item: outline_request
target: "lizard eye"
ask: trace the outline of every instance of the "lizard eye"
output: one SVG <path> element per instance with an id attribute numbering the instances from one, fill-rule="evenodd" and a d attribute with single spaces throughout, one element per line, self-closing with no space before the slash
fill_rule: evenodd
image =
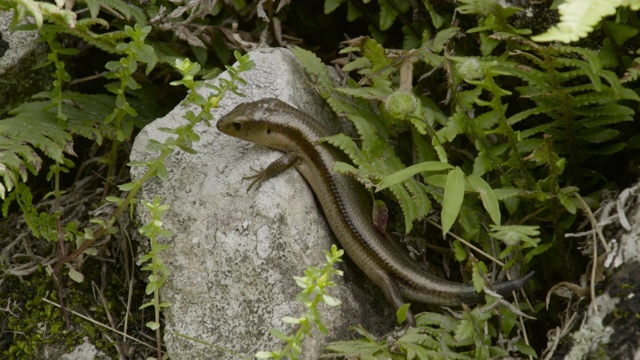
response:
<path id="1" fill-rule="evenodd" d="M 270 134 L 272 130 L 269 128 L 267 128 L 266 131 L 267 134 Z"/>
<path id="2" fill-rule="evenodd" d="M 233 128 L 237 131 L 241 129 L 242 127 L 241 123 L 239 122 L 233 122 L 232 124 Z"/>

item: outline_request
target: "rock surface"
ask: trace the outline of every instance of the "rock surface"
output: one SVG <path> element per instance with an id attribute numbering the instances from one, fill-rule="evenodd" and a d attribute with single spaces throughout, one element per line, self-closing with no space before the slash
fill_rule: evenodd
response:
<path id="1" fill-rule="evenodd" d="M 563 359 L 567 360 L 590 359 L 629 359 L 640 360 L 640 193 L 640 184 L 624 190 L 616 200 L 604 205 L 596 214 L 600 230 L 605 234 L 604 238 L 611 250 L 604 263 L 606 278 L 596 285 L 596 295 L 591 304 L 575 307 L 581 310 L 568 310 L 563 328 L 558 328 L 549 332 L 550 344 L 544 359 Z"/>
<path id="2" fill-rule="evenodd" d="M 293 301 L 299 290 L 292 277 L 301 275 L 306 266 L 318 266 L 324 262 L 323 250 L 329 249 L 334 240 L 311 191 L 301 176 L 292 169 L 267 182 L 257 191 L 246 192 L 248 182 L 241 180 L 255 169 L 262 169 L 282 154 L 223 135 L 214 128 L 199 125 L 196 129 L 202 139 L 193 146 L 199 154 L 191 155 L 178 151 L 167 160 L 168 179 L 154 181 L 144 187 L 141 198 L 148 200 L 159 194 L 163 203 L 172 205 L 164 219 L 164 227 L 172 231 L 175 236 L 165 241 L 171 247 L 163 253 L 163 260 L 171 272 L 163 288 L 161 300 L 171 302 L 171 307 L 165 310 L 165 343 L 172 359 L 233 359 L 253 356 L 256 351 L 280 348 L 282 344 L 267 332 L 272 327 L 289 334 L 291 328 L 280 320 L 285 316 L 301 316 L 303 307 Z M 303 69 L 291 52 L 285 49 L 264 49 L 249 53 L 256 67 L 242 76 L 248 83 L 239 90 L 247 97 L 240 97 L 230 94 L 222 100 L 214 116 L 214 122 L 238 104 L 266 97 L 276 97 L 306 111 L 317 119 L 330 119 L 331 115 L 321 99 L 315 94 Z M 326 309 L 323 319 L 333 340 L 350 338 L 348 326 L 360 323 L 373 332 L 384 333 L 392 327 L 394 315 L 381 293 L 348 259 L 342 267 L 346 274 L 331 294 L 343 301 L 342 307 Z M 149 139 L 164 140 L 168 134 L 158 131 L 159 127 L 175 127 L 183 122 L 182 115 L 192 107 L 179 106 L 169 114 L 144 128 L 135 140 L 131 160 L 144 160 L 153 155 L 144 149 Z M 304 343 L 304 359 L 317 359 L 328 339 L 322 336 L 315 336 Z M 182 338 L 180 333 L 215 345 L 210 347 Z M 144 210 L 138 207 L 137 211 L 143 222 L 148 218 Z M 209 90 L 201 89 L 205 97 Z"/>
<path id="3" fill-rule="evenodd" d="M 36 93 L 51 87 L 52 80 L 50 76 L 51 68 L 47 67 L 39 69 L 32 69 L 37 65 L 46 61 L 47 45 L 37 42 L 38 35 L 37 31 L 18 31 L 8 30 L 13 17 L 13 12 L 0 11 L 0 115 L 20 104 Z"/>

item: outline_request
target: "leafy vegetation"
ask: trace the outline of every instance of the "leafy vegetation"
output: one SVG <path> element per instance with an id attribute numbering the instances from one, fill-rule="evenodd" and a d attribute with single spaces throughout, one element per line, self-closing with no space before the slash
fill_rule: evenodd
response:
<path id="1" fill-rule="evenodd" d="M 344 250 L 338 250 L 337 246 L 333 245 L 330 252 L 325 250 L 326 261 L 320 268 L 308 267 L 303 277 L 295 277 L 296 284 L 303 289 L 296 297 L 296 301 L 302 303 L 307 309 L 307 314 L 296 318 L 292 317 L 283 317 L 283 322 L 292 325 L 297 325 L 297 331 L 292 335 L 287 335 L 276 329 L 270 329 L 270 333 L 275 337 L 285 342 L 286 346 L 282 349 L 271 351 L 260 351 L 254 356 L 259 359 L 273 359 L 277 360 L 287 358 L 296 359 L 300 356 L 302 349 L 302 343 L 305 337 L 311 335 L 311 331 L 314 327 L 321 333 L 327 335 L 328 331 L 323 323 L 320 310 L 318 306 L 323 303 L 329 306 L 339 306 L 342 302 L 327 293 L 327 289 L 336 285 L 331 278 L 335 276 L 342 276 L 342 271 L 333 268 L 335 264 L 341 262 L 341 258 L 344 254 Z"/>
<path id="2" fill-rule="evenodd" d="M 134 271 L 132 247 L 118 235 L 142 185 L 151 178 L 166 178 L 165 160 L 176 148 L 191 154 L 199 137 L 193 127 L 212 120 L 211 112 L 228 91 L 235 92 L 251 62 L 235 50 L 248 50 L 265 44 L 289 46 L 305 66 L 317 90 L 335 112 L 353 122 L 358 138 L 340 134 L 324 140 L 346 152 L 352 163 L 339 163 L 334 170 L 354 176 L 386 204 L 402 216 L 389 226 L 414 237 L 438 233 L 433 245 L 445 250 L 427 258 L 437 267 L 442 263 L 454 278 L 470 278 L 476 289 L 490 293 L 490 283 L 500 271 L 513 275 L 534 268 L 540 274 L 530 289 L 537 292 L 560 280 L 575 281 L 586 269 L 577 245 L 563 236 L 576 228 L 581 212 L 597 207 L 604 191 L 626 184 L 618 169 L 634 165 L 632 152 L 640 147 L 636 111 L 639 99 L 634 83 L 640 74 L 638 32 L 637 1 L 566 1 L 559 6 L 560 23 L 545 32 L 550 12 L 539 3 L 527 9 L 506 7 L 494 0 L 462 0 L 457 3 L 395 0 L 327 0 L 315 3 L 283 1 L 190 1 L 124 2 L 119 0 L 53 3 L 28 0 L 0 0 L 0 11 L 13 11 L 12 27 L 39 32 L 50 53 L 41 67 L 50 69 L 52 89 L 39 93 L 0 119 L 0 196 L 3 200 L 2 249 L 0 256 L 0 285 L 13 285 L 6 298 L 8 326 L 14 333 L 11 345 L 0 348 L 2 355 L 13 359 L 33 356 L 43 339 L 37 325 L 42 320 L 59 334 L 77 324 L 69 314 L 75 304 L 88 304 L 75 298 L 98 273 L 87 265 L 117 253 L 130 261 L 122 268 L 115 267 L 129 285 Z M 418 326 L 381 340 L 359 326 L 360 339 L 328 345 L 328 357 L 355 356 L 362 358 L 481 358 L 505 356 L 536 356 L 544 345 L 544 338 L 533 344 L 527 336 L 527 313 L 554 323 L 538 299 L 514 304 L 487 295 L 487 303 L 449 315 L 427 312 L 417 317 Z M 143 204 L 152 214 L 146 224 L 132 224 L 151 240 L 150 250 L 141 259 L 148 281 L 145 289 L 131 290 L 124 318 L 135 312 L 155 334 L 154 356 L 162 359 L 161 308 L 166 307 L 158 293 L 169 270 L 162 264 L 159 238 L 171 235 L 161 228 L 162 200 Z M 296 358 L 312 325 L 323 330 L 318 303 L 339 304 L 324 292 L 341 252 L 333 248 L 323 269 L 310 269 L 296 282 L 305 289 L 298 298 L 308 307 L 307 315 L 285 319 L 299 328 L 291 335 L 272 332 L 286 343 L 283 349 L 259 353 L 260 358 Z M 172 84 L 189 90 L 184 101 L 197 106 L 165 141 L 148 144 L 159 156 L 147 162 L 126 163 L 128 145 L 139 127 L 160 114 L 154 101 Z M 74 63 L 87 47 L 101 54 L 99 91 L 76 86 Z M 105 297 L 119 281 L 111 279 L 99 286 L 100 309 L 94 316 L 117 329 L 112 309 L 121 299 Z M 221 82 L 206 99 L 195 90 L 219 72 L 208 68 L 221 68 L 235 58 L 239 66 L 226 68 L 232 78 Z M 37 299 L 28 302 L 19 296 L 17 278 L 34 285 Z M 339 63 L 343 82 L 336 83 L 321 59 Z M 130 166 L 140 169 L 142 176 L 132 183 L 128 176 Z M 53 280 L 35 283 L 33 279 L 45 274 Z M 343 33 L 354 36 L 337 48 Z M 540 43 L 552 41 L 571 42 L 582 39 L 579 44 Z M 56 299 L 59 310 L 41 299 Z"/>

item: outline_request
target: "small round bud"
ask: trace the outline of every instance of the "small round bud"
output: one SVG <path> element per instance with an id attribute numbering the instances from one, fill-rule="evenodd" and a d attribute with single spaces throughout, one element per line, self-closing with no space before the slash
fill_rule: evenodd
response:
<path id="1" fill-rule="evenodd" d="M 481 80 L 484 76 L 484 70 L 479 60 L 474 58 L 467 58 L 462 62 L 455 65 L 461 77 L 466 80 Z"/>
<path id="2" fill-rule="evenodd" d="M 397 119 L 403 119 L 407 116 L 415 112 L 419 104 L 417 97 L 412 92 L 408 91 L 396 91 L 387 97 L 385 104 L 385 108 L 389 115 Z"/>

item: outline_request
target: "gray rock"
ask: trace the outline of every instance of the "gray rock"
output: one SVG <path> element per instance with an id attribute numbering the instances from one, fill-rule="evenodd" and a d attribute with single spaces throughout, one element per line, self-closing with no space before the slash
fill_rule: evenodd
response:
<path id="1" fill-rule="evenodd" d="M 588 359 L 629 359 L 640 360 L 640 285 L 640 208 L 637 203 L 640 196 L 640 184 L 624 190 L 616 200 L 603 205 L 597 212 L 600 230 L 605 234 L 605 238 L 611 250 L 604 262 L 606 278 L 597 284 L 597 296 L 589 305 L 577 307 L 580 311 L 575 311 L 574 305 L 565 317 L 570 319 L 564 325 L 564 329 L 558 328 L 549 332 L 549 346 L 543 359 L 563 359 L 567 360 Z M 592 247 L 587 246 L 585 252 L 591 252 Z"/>
<path id="2" fill-rule="evenodd" d="M 88 338 L 85 338 L 83 344 L 80 345 L 74 348 L 72 352 L 65 354 L 58 359 L 63 360 L 96 360 L 109 359 L 109 356 L 102 352 L 96 349 L 94 345 L 89 342 Z"/>
<path id="3" fill-rule="evenodd" d="M 13 12 L 0 11 L 0 115 L 29 99 L 33 95 L 51 87 L 52 81 L 50 74 L 51 68 L 47 67 L 39 69 L 32 69 L 39 64 L 45 62 L 48 48 L 45 44 L 37 42 L 38 36 L 37 31 L 10 30 L 9 26 L 13 17 Z"/>
<path id="4" fill-rule="evenodd" d="M 78 345 L 69 353 L 66 345 L 60 344 L 46 344 L 40 347 L 39 351 L 35 357 L 35 359 L 48 360 L 107 360 L 111 358 L 108 355 L 96 348 L 87 337 L 85 337 L 82 344 Z"/>
<path id="5" fill-rule="evenodd" d="M 162 290 L 162 301 L 169 301 L 172 306 L 165 311 L 165 343 L 172 359 L 235 359 L 247 355 L 251 357 L 259 350 L 271 350 L 283 346 L 267 332 L 270 327 L 290 334 L 290 327 L 280 320 L 285 316 L 301 316 L 304 308 L 293 300 L 300 290 L 294 283 L 293 276 L 301 276 L 305 267 L 321 265 L 324 261 L 323 250 L 328 250 L 334 242 L 333 236 L 304 179 L 292 169 L 265 183 L 259 191 L 246 192 L 248 183 L 241 178 L 252 174 L 252 169 L 261 169 L 280 156 L 277 152 L 220 134 L 215 128 L 202 125 L 196 128 L 202 139 L 193 146 L 199 154 L 191 155 L 178 151 L 171 155 L 167 161 L 168 178 L 164 181 L 155 180 L 144 187 L 140 198 L 149 200 L 158 194 L 164 203 L 172 205 L 162 222 L 175 236 L 164 241 L 171 247 L 163 253 L 163 260 L 171 272 Z M 247 97 L 240 97 L 230 94 L 222 100 L 214 115 L 214 122 L 238 104 L 266 97 L 276 97 L 306 111 L 317 119 L 329 119 L 332 115 L 311 87 L 302 67 L 288 49 L 261 49 L 249 54 L 257 66 L 241 76 L 249 83 L 239 89 Z M 330 338 L 318 335 L 306 340 L 303 351 L 306 359 L 317 359 L 328 339 L 345 339 L 351 337 L 348 326 L 362 324 L 372 331 L 382 333 L 390 330 L 395 317 L 380 291 L 348 260 L 341 266 L 345 273 L 344 279 L 338 279 L 339 286 L 331 290 L 332 295 L 342 300 L 342 306 L 337 308 L 322 307 Z M 183 123 L 182 116 L 192 106 L 179 106 L 166 116 L 145 127 L 136 138 L 131 156 L 131 160 L 144 160 L 154 155 L 144 149 L 149 139 L 164 140 L 168 134 L 158 131 L 159 127 L 175 127 Z M 209 347 L 177 335 L 186 335 L 215 345 Z M 144 222 L 149 216 L 138 206 L 137 212 Z M 204 96 L 210 91 L 201 89 Z M 133 177 L 142 175 L 138 170 Z"/>

